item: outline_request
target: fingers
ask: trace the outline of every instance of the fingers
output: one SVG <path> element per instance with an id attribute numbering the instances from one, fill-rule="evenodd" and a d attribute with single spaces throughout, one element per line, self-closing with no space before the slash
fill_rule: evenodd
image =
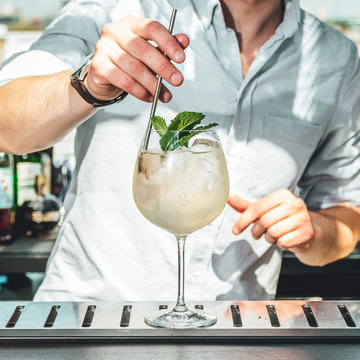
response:
<path id="1" fill-rule="evenodd" d="M 102 94 L 97 95 L 96 91 L 106 91 L 106 87 L 109 86 L 124 90 L 141 100 L 149 102 L 151 99 L 151 94 L 147 89 L 149 78 L 153 76 L 149 70 L 137 60 L 133 58 L 123 51 L 109 38 L 104 38 L 97 46 L 97 56 L 93 57 L 89 74 L 93 75 L 87 77 L 86 84 L 95 97 L 100 98 Z"/>
<path id="2" fill-rule="evenodd" d="M 310 228 L 308 232 L 306 232 L 302 229 L 297 229 L 293 231 L 286 234 L 278 239 L 277 240 L 277 244 L 280 248 L 295 252 L 297 252 L 308 248 L 311 244 L 313 240 L 313 232 Z"/>
<path id="3" fill-rule="evenodd" d="M 270 243 L 271 244 L 275 244 L 277 241 L 278 240 L 272 237 L 271 236 L 269 233 L 265 233 L 265 237 L 266 241 Z"/>
<path id="4" fill-rule="evenodd" d="M 127 36 L 117 37 L 116 41 L 123 50 L 141 62 L 153 72 L 153 81 L 151 93 L 154 94 L 156 86 L 156 78 L 154 74 L 158 74 L 166 81 L 175 86 L 181 85 L 183 81 L 183 76 L 176 68 L 161 52 L 166 53 L 170 59 L 177 63 L 182 63 L 185 59 L 184 48 L 188 46 L 189 40 L 185 34 L 179 34 L 175 37 L 162 25 L 155 21 L 147 19 L 141 19 L 131 16 L 127 16 L 126 21 L 129 25 Z M 148 42 L 153 41 L 158 45 L 158 49 Z"/>
<path id="5" fill-rule="evenodd" d="M 246 210 L 249 206 L 252 203 L 240 197 L 235 194 L 230 194 L 228 200 L 228 204 L 236 210 L 240 212 L 242 212 Z"/>
<path id="6" fill-rule="evenodd" d="M 93 58 L 89 72 L 85 79 L 85 85 L 94 97 L 101 100 L 105 100 L 116 97 L 118 95 L 124 90 L 138 98 L 145 101 L 150 101 L 150 95 L 145 88 L 125 72 L 114 65 L 110 58 L 99 54 L 97 57 Z"/>
<path id="7" fill-rule="evenodd" d="M 102 31 L 101 37 L 97 44 L 88 75 L 85 81 L 90 93 L 94 96 L 102 100 L 114 97 L 124 90 L 141 100 L 149 102 L 153 100 L 156 88 L 157 80 L 156 74 L 160 75 L 164 80 L 175 86 L 180 86 L 184 80 L 181 73 L 170 60 L 181 64 L 185 59 L 184 49 L 189 45 L 189 38 L 184 34 L 171 35 L 165 27 L 156 21 L 131 16 L 127 16 L 118 23 L 105 25 Z M 159 99 L 164 102 L 170 101 L 172 96 L 166 86 L 162 86 Z M 169 59 L 161 52 L 166 52 Z M 148 41 L 154 42 L 157 47 Z"/>
<path id="8" fill-rule="evenodd" d="M 184 50 L 188 47 L 190 42 L 189 38 L 186 34 L 180 33 L 179 34 L 175 34 L 174 37 L 177 39 L 181 46 Z"/>
<path id="9" fill-rule="evenodd" d="M 258 239 L 265 234 L 265 240 L 271 244 L 275 244 L 284 249 L 288 249 L 294 252 L 301 251 L 308 248 L 313 240 L 314 236 L 314 230 L 309 212 L 303 200 L 296 197 L 289 190 L 280 190 L 262 198 L 254 203 L 250 203 L 234 195 L 230 197 L 228 203 L 235 209 L 243 213 L 234 224 L 232 231 L 235 235 L 240 234 L 246 227 L 253 223 L 251 232 L 254 239 Z"/>
<path id="10" fill-rule="evenodd" d="M 272 209 L 278 206 L 288 198 L 296 198 L 290 191 L 286 190 L 280 190 L 272 193 L 262 198 L 255 202 L 250 204 L 248 207 L 238 219 L 234 225 L 233 229 L 233 233 L 237 235 L 241 233 L 244 229 L 267 213 Z"/>
<path id="11" fill-rule="evenodd" d="M 252 203 L 234 194 L 230 194 L 228 199 L 228 203 L 231 207 L 240 212 L 244 212 L 251 204 Z M 236 225 L 237 224 L 235 224 L 232 230 L 232 231 L 234 235 L 238 235 L 240 233 Z"/>
<path id="12" fill-rule="evenodd" d="M 262 216 L 254 222 L 252 229 L 252 234 L 255 239 L 259 238 L 267 231 L 271 231 L 271 235 L 275 237 L 280 237 L 280 228 L 286 227 L 287 221 L 281 222 L 285 219 L 289 217 L 293 214 L 295 214 L 302 210 L 300 203 L 298 205 L 298 201 L 292 197 L 283 203 L 275 207 L 267 212 Z"/>
<path id="13" fill-rule="evenodd" d="M 126 20 L 128 21 L 131 31 L 135 34 L 144 39 L 149 40 L 155 41 L 157 43 L 160 50 L 168 55 L 170 59 L 178 63 L 182 63 L 185 59 L 185 55 L 182 47 L 177 40 L 163 25 L 156 21 L 144 18 L 142 19 L 132 16 L 128 16 Z M 187 35 L 181 34 L 185 37 Z"/>
<path id="14" fill-rule="evenodd" d="M 143 68 L 151 69 L 153 73 L 151 77 L 152 79 L 152 85 L 151 87 L 154 95 L 157 80 L 155 74 L 159 74 L 164 80 L 175 86 L 181 85 L 183 81 L 183 76 L 169 60 L 159 51 L 144 39 L 140 37 L 132 36 L 131 39 L 125 39 L 127 40 L 119 43 L 120 47 L 128 54 L 142 64 Z M 136 68 L 130 73 L 136 75 L 140 69 Z"/>
<path id="15" fill-rule="evenodd" d="M 121 53 L 114 51 L 114 54 L 109 51 L 109 57 L 118 69 L 118 76 L 112 76 L 111 79 L 114 85 L 127 91 L 141 100 L 148 101 L 152 101 L 152 96 L 155 92 L 157 79 L 147 66 L 145 66 L 143 62 L 123 51 Z M 169 90 L 163 85 L 160 98 L 166 102 L 170 101 L 172 96 Z M 124 74 L 136 81 L 124 84 L 124 77 L 123 72 Z"/>

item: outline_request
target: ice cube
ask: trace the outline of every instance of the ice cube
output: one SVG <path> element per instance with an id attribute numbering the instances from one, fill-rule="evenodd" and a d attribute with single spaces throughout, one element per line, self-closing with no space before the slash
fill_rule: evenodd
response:
<path id="1" fill-rule="evenodd" d="M 140 165 L 144 173 L 146 180 L 152 185 L 159 186 L 161 183 L 163 178 L 166 174 L 166 166 L 164 166 L 167 158 L 163 155 L 151 153 L 143 153 L 141 159 L 140 158 L 141 165 Z"/>
<path id="2" fill-rule="evenodd" d="M 201 138 L 199 139 L 195 139 L 190 148 L 190 151 L 194 153 L 202 153 L 211 152 L 217 145 L 215 141 L 209 139 Z"/>

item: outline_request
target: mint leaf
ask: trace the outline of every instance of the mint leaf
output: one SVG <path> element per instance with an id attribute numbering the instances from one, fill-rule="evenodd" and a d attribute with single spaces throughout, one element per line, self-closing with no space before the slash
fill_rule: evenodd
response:
<path id="1" fill-rule="evenodd" d="M 206 115 L 204 115 L 200 113 L 184 111 L 184 112 L 179 113 L 171 122 L 168 128 L 169 130 L 174 131 L 191 130 L 195 126 L 199 124 L 205 116 Z"/>
<path id="2" fill-rule="evenodd" d="M 164 151 L 172 151 L 179 147 L 179 138 L 172 132 L 167 132 L 161 137 L 160 142 L 161 149 Z"/>
<path id="3" fill-rule="evenodd" d="M 166 125 L 166 121 L 160 116 L 154 116 L 151 118 L 152 124 L 154 128 L 160 136 L 160 141 L 159 141 L 162 151 L 172 151 L 181 146 L 188 147 L 189 140 L 195 135 L 202 131 L 205 131 L 218 125 L 219 124 L 214 123 L 203 126 L 194 127 L 199 125 L 205 116 L 201 113 L 184 111 L 180 113 L 171 121 L 169 126 Z"/>
<path id="4" fill-rule="evenodd" d="M 159 116 L 153 116 L 151 119 L 152 124 L 154 128 L 160 136 L 161 137 L 165 135 L 165 134 L 168 130 L 165 119 Z"/>
<path id="5" fill-rule="evenodd" d="M 203 131 L 205 131 L 214 127 L 218 125 L 217 123 L 212 123 L 212 124 L 196 127 L 198 128 L 193 129 L 194 131 L 189 133 L 181 138 L 178 146 L 183 146 L 188 147 L 188 141 L 195 135 Z"/>

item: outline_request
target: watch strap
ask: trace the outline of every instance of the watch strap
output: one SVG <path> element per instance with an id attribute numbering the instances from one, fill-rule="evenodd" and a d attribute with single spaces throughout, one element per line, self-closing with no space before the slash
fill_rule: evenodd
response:
<path id="1" fill-rule="evenodd" d="M 73 71 L 70 78 L 72 87 L 73 87 L 84 100 L 96 108 L 110 105 L 121 102 L 128 94 L 127 92 L 123 91 L 120 95 L 115 98 L 108 100 L 100 100 L 94 97 L 88 90 L 83 82 L 88 70 L 93 54 L 91 54 L 86 58 L 85 58 L 79 68 Z"/>

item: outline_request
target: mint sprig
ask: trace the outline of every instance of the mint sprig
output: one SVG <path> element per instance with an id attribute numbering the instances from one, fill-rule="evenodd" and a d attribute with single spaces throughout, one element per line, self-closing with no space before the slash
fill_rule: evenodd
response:
<path id="1" fill-rule="evenodd" d="M 210 129 L 218 125 L 219 124 L 213 123 L 203 126 L 198 126 L 205 116 L 201 113 L 184 111 L 180 113 L 170 122 L 169 126 L 166 125 L 166 121 L 160 116 L 154 116 L 151 118 L 152 124 L 154 128 L 160 136 L 160 146 L 163 151 L 172 151 L 181 146 L 188 147 L 188 143 L 191 138 L 192 137 L 200 132 Z"/>

